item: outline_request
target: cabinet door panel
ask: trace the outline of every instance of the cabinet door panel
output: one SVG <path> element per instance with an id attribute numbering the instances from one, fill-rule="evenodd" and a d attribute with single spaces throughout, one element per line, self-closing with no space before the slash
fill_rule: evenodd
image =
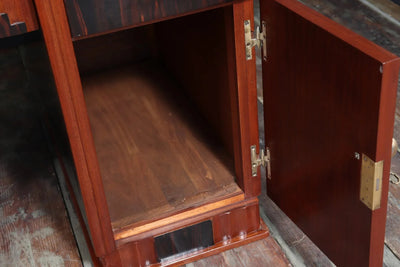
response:
<path id="1" fill-rule="evenodd" d="M 397 57 L 294 0 L 261 0 L 261 19 L 267 23 L 267 60 L 263 62 L 264 101 L 266 145 L 270 148 L 272 179 L 267 181 L 267 192 L 271 198 L 326 254 L 338 266 L 382 266 L 390 161 L 391 140 L 393 131 L 397 78 L 400 63 Z M 380 208 L 372 211 L 360 201 L 360 177 L 361 161 L 355 157 L 355 153 L 365 154 L 374 161 L 384 161 L 383 174 L 382 199 Z"/>

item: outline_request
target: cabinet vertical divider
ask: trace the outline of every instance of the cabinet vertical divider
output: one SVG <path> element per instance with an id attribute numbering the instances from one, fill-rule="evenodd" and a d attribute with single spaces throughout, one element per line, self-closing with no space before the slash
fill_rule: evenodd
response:
<path id="1" fill-rule="evenodd" d="M 52 69 L 54 78 L 58 92 L 68 135 L 70 140 L 71 148 L 82 194 L 90 230 L 91 237 L 96 254 L 99 258 L 115 250 L 115 245 L 108 210 L 101 179 L 96 161 L 95 151 L 88 120 L 82 91 L 82 87 L 78 70 L 67 18 L 62 0 L 36 0 L 35 2 Z"/>

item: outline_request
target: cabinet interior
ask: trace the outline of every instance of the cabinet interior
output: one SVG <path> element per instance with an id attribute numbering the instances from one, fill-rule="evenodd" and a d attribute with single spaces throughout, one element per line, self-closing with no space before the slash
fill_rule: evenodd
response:
<path id="1" fill-rule="evenodd" d="M 74 45 L 100 170 L 112 224 L 114 231 L 145 224 L 195 207 L 244 194 L 237 184 L 238 176 L 235 171 L 235 148 L 240 140 L 234 140 L 236 130 L 232 121 L 238 119 L 231 108 L 237 101 L 235 97 L 236 84 L 234 64 L 227 64 L 234 61 L 234 45 L 229 33 L 233 29 L 232 8 L 230 6 L 96 37 L 75 41 Z"/>

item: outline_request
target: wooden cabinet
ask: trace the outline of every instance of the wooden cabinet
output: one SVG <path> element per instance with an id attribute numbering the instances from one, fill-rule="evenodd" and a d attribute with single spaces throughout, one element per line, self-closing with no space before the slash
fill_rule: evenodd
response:
<path id="1" fill-rule="evenodd" d="M 91 238 L 96 255 L 104 265 L 119 266 L 167 265 L 187 262 L 265 237 L 269 232 L 260 220 L 257 197 L 261 191 L 259 164 L 268 167 L 267 187 L 269 195 L 296 224 L 339 266 L 382 266 L 390 160 L 397 80 L 400 59 L 294 0 L 261 0 L 261 31 L 257 42 L 247 28 L 253 28 L 253 1 L 123 1 L 35 0 L 53 71 L 78 176 Z M 255 60 L 253 43 L 264 43 L 262 57 L 266 148 L 259 148 L 257 110 Z"/>
<path id="2" fill-rule="evenodd" d="M 33 31 L 38 29 L 38 23 L 34 6 L 32 0 L 15 0 L 11 1 L 7 0 L 0 0 L 0 38 L 2 38 L 24 33 Z"/>

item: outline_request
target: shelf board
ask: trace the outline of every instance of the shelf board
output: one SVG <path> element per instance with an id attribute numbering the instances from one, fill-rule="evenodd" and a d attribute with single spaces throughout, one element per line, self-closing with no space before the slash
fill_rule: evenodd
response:
<path id="1" fill-rule="evenodd" d="M 228 155 L 213 131 L 197 112 L 194 106 L 161 67 L 152 61 L 134 65 L 83 76 L 82 79 L 85 97 L 100 169 L 114 231 L 140 222 L 155 220 L 209 203 L 223 200 L 242 193 L 241 189 L 236 185 L 234 175 L 233 156 Z"/>

